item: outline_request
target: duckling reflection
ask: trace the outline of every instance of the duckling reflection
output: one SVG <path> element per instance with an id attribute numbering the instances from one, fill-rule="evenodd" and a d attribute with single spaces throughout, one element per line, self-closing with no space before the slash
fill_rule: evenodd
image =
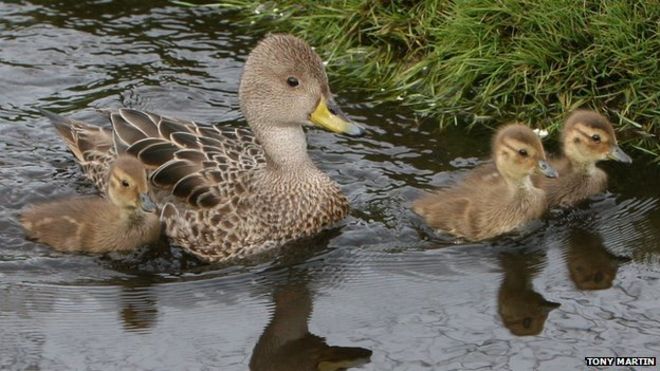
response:
<path id="1" fill-rule="evenodd" d="M 630 259 L 613 255 L 605 248 L 603 240 L 601 236 L 597 234 L 581 228 L 573 228 L 570 232 L 565 257 L 569 272 L 570 278 L 578 289 L 583 290 L 601 290 L 611 288 L 620 264 L 629 261 Z"/>
<path id="2" fill-rule="evenodd" d="M 122 286 L 120 296 L 120 300 L 121 306 L 119 314 L 125 330 L 129 332 L 145 332 L 154 326 L 157 321 L 158 313 L 158 300 L 156 295 L 150 290 L 149 286 L 145 286 L 131 282 L 122 282 Z"/>
<path id="3" fill-rule="evenodd" d="M 343 370 L 353 367 L 357 367 L 369 362 L 372 351 L 358 347 L 351 347 L 329 346 L 324 338 L 311 334 L 308 328 L 308 322 L 311 316 L 313 303 L 309 290 L 304 283 L 289 283 L 276 289 L 274 293 L 274 300 L 275 308 L 271 319 L 255 346 L 250 363 L 250 370 L 256 371 L 277 370 L 321 370 L 325 371 L 336 370 Z"/>
<path id="4" fill-rule="evenodd" d="M 504 275 L 498 294 L 498 311 L 503 323 L 513 335 L 522 336 L 537 335 L 541 333 L 550 312 L 561 304 L 546 300 L 542 295 L 535 291 L 532 282 L 533 278 L 539 274 L 545 261 L 545 255 L 539 251 L 531 254 L 515 253 L 501 253 L 500 262 Z"/>

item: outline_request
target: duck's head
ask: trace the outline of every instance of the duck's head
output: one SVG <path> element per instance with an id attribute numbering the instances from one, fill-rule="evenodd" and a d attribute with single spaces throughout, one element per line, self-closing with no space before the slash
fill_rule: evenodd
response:
<path id="1" fill-rule="evenodd" d="M 632 159 L 618 146 L 616 136 L 611 123 L 602 115 L 593 111 L 579 110 L 572 113 L 566 120 L 562 136 L 562 140 L 564 153 L 572 162 L 583 164 L 593 164 L 599 161 L 610 159 L 626 163 L 631 163 Z"/>
<path id="2" fill-rule="evenodd" d="M 531 175 L 538 174 L 542 174 L 548 177 L 553 178 L 557 177 L 557 172 L 548 164 L 543 147 L 537 135 L 530 129 L 524 125 L 520 124 L 509 124 L 499 129 L 494 138 L 493 145 L 493 158 L 497 167 L 499 172 L 506 178 L 517 182 Z"/>
<path id="3" fill-rule="evenodd" d="M 142 163 L 134 157 L 127 155 L 123 155 L 118 157 L 111 168 L 109 175 L 107 193 L 111 201 L 116 205 L 122 208 L 137 210 L 141 209 L 146 212 L 153 212 L 156 208 L 148 193 L 149 188 L 147 178 L 146 171 Z"/>
<path id="4" fill-rule="evenodd" d="M 272 34 L 263 39 L 250 53 L 244 67 L 239 92 L 241 108 L 248 122 L 262 141 L 268 135 L 270 127 L 297 127 L 307 124 L 318 126 L 334 132 L 356 135 L 362 134 L 363 129 L 348 119 L 334 102 L 322 60 L 306 42 L 299 38 L 284 34 Z"/>

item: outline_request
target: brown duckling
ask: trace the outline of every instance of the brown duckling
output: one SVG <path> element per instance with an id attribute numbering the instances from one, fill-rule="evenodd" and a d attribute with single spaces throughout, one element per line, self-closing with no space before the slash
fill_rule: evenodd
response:
<path id="1" fill-rule="evenodd" d="M 549 207 L 560 206 L 571 206 L 593 195 L 605 191 L 607 184 L 607 173 L 595 166 L 598 161 L 610 159 L 626 163 L 632 163 L 631 158 L 618 146 L 616 136 L 611 123 L 602 115 L 593 111 L 577 110 L 567 118 L 562 135 L 563 152 L 561 157 L 551 160 L 551 165 L 557 169 L 559 175 L 558 179 L 549 179 L 538 177 L 534 179 L 539 186 L 547 192 Z"/>
<path id="2" fill-rule="evenodd" d="M 108 178 L 107 199 L 96 196 L 74 197 L 33 206 L 22 214 L 21 222 L 30 238 L 64 252 L 105 253 L 116 251 L 125 252 L 158 240 L 160 236 L 160 218 L 155 212 L 155 206 L 147 194 L 148 188 L 146 172 L 142 163 L 133 157 L 125 155 L 119 157 L 111 167 Z"/>
<path id="3" fill-rule="evenodd" d="M 511 124 L 500 128 L 494 137 L 492 151 L 493 164 L 485 165 L 472 171 L 461 184 L 423 197 L 414 202 L 413 211 L 423 217 L 430 226 L 472 241 L 487 239 L 511 231 L 527 222 L 540 217 L 547 208 L 545 192 L 532 184 L 531 174 L 541 173 L 549 177 L 557 177 L 556 171 L 546 162 L 544 150 L 539 138 L 526 126 L 519 124 Z"/>

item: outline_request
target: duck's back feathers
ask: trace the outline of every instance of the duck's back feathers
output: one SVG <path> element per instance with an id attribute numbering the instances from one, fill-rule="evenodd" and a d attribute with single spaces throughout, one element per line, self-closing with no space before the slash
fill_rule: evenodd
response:
<path id="1" fill-rule="evenodd" d="M 223 188 L 230 187 L 229 193 L 246 188 L 239 181 L 243 172 L 264 166 L 265 162 L 263 150 L 250 130 L 241 128 L 202 127 L 191 121 L 167 118 L 156 114 L 129 109 L 121 109 L 114 111 L 104 111 L 111 120 L 113 131 L 67 119 L 49 112 L 45 112 L 80 163 L 85 173 L 101 191 L 106 189 L 107 170 L 117 154 L 126 153 L 136 157 L 152 172 L 151 179 L 153 185 L 197 207 L 213 207 L 222 201 L 219 195 L 223 193 Z"/>
<path id="2" fill-rule="evenodd" d="M 262 166 L 265 162 L 264 152 L 249 129 L 229 128 L 220 129 L 214 126 L 202 127 L 191 121 L 167 118 L 159 115 L 128 109 L 121 109 L 109 115 L 115 134 L 115 146 L 125 148 L 126 152 L 135 156 L 145 164 L 155 169 L 151 177 L 152 183 L 195 206 L 202 207 L 214 207 L 221 201 L 219 188 L 228 187 L 235 191 L 239 173 Z"/>

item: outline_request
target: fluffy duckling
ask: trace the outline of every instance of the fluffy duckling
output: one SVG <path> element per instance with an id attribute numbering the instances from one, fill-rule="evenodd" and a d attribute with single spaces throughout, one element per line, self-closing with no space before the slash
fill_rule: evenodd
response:
<path id="1" fill-rule="evenodd" d="M 531 174 L 541 173 L 549 177 L 556 177 L 557 173 L 546 161 L 544 150 L 539 138 L 526 126 L 519 124 L 511 124 L 501 128 L 494 137 L 492 156 L 494 163 L 476 169 L 459 185 L 423 197 L 414 202 L 413 211 L 422 216 L 428 225 L 459 237 L 474 241 L 486 239 L 511 231 L 525 223 L 541 216 L 547 207 L 545 192 L 532 184 Z"/>
<path id="2" fill-rule="evenodd" d="M 155 211 L 155 206 L 147 194 L 148 186 L 145 168 L 136 158 L 124 155 L 119 157 L 110 169 L 107 185 L 107 199 L 96 196 L 74 197 L 33 206 L 22 214 L 21 222 L 30 238 L 64 252 L 105 253 L 114 251 L 125 252 L 158 240 L 160 235 L 160 220 Z"/>
<path id="3" fill-rule="evenodd" d="M 551 165 L 557 169 L 559 175 L 557 179 L 536 178 L 535 181 L 547 194 L 549 206 L 571 206 L 593 195 L 605 191 L 607 184 L 607 173 L 595 166 L 598 161 L 610 159 L 626 163 L 632 163 L 631 158 L 618 146 L 616 136 L 611 123 L 602 115 L 593 111 L 579 110 L 574 112 L 567 118 L 562 135 L 563 154 L 560 158 L 551 160 Z"/>

